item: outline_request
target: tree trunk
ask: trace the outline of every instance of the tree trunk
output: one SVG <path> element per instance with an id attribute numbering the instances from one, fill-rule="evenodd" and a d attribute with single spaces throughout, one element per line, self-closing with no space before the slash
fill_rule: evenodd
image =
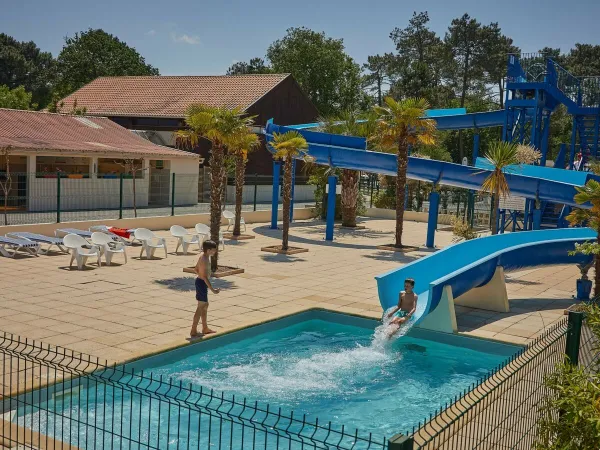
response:
<path id="1" fill-rule="evenodd" d="M 241 233 L 240 229 L 242 208 L 243 192 L 246 162 L 242 154 L 238 153 L 235 157 L 235 222 L 233 232 L 233 236 L 239 236 Z"/>
<path id="2" fill-rule="evenodd" d="M 359 171 L 344 169 L 342 173 L 342 192 L 341 196 L 342 216 L 342 225 L 346 227 L 356 227 L 356 218 L 359 190 Z"/>
<path id="3" fill-rule="evenodd" d="M 493 207 L 491 216 L 492 228 L 492 235 L 494 235 L 498 234 L 498 222 L 497 218 L 499 205 L 500 195 L 498 189 L 497 189 L 493 196 L 493 203 L 494 207 Z"/>
<path id="4" fill-rule="evenodd" d="M 284 165 L 284 173 L 282 193 L 283 197 L 282 218 L 283 222 L 282 245 L 282 250 L 287 250 L 288 248 L 289 231 L 290 217 L 291 190 L 292 184 L 292 157 L 288 156 L 285 160 Z"/>
<path id="5" fill-rule="evenodd" d="M 498 81 L 499 93 L 499 99 L 500 109 L 504 109 L 504 89 L 502 80 L 500 80 Z"/>
<path id="6" fill-rule="evenodd" d="M 396 196 L 396 220 L 395 243 L 395 247 L 402 247 L 403 220 L 404 214 L 405 192 L 408 157 L 408 147 L 403 139 L 401 139 L 398 147 L 397 160 Z"/>
<path id="7" fill-rule="evenodd" d="M 222 213 L 221 208 L 223 189 L 224 155 L 224 149 L 218 144 L 213 144 L 209 162 L 210 166 L 211 180 L 210 230 L 211 240 L 217 244 L 217 251 L 211 259 L 211 268 L 213 273 L 218 269 L 218 247 Z"/>
<path id="8" fill-rule="evenodd" d="M 378 105 L 381 106 L 382 106 L 382 80 L 380 76 L 378 76 L 377 81 L 378 88 L 377 86 L 378 94 Z"/>
<path id="9" fill-rule="evenodd" d="M 594 297 L 596 297 L 600 295 L 600 255 L 594 255 L 594 267 L 595 273 L 594 280 L 595 278 L 594 285 Z M 600 247 L 600 233 L 597 238 L 597 245 L 599 245 Z"/>

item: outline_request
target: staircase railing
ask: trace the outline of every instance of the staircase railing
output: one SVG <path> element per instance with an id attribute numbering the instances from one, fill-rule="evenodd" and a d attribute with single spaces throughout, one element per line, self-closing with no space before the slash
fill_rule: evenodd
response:
<path id="1" fill-rule="evenodd" d="M 548 71 L 554 72 L 555 79 L 551 80 L 551 84 L 555 84 L 558 89 L 565 94 L 565 96 L 578 105 L 581 105 L 581 83 L 580 79 L 576 77 L 551 58 L 547 58 Z"/>

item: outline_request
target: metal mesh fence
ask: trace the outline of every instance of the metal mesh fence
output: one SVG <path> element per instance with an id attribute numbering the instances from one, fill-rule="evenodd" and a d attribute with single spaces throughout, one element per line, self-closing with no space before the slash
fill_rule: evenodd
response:
<path id="1" fill-rule="evenodd" d="M 137 173 L 135 178 L 131 175 L 101 174 L 85 174 L 69 175 L 55 173 L 0 173 L 0 225 L 12 225 L 79 221 L 210 213 L 210 180 L 202 174 L 174 174 L 166 170 Z M 271 208 L 272 188 L 272 176 L 246 175 L 242 199 L 242 211 L 267 210 Z M 295 200 L 297 206 L 314 203 L 314 186 L 307 185 L 307 177 L 296 177 Z M 224 198 L 224 209 L 233 210 L 235 206 L 235 193 L 234 180 L 229 178 Z"/>
<path id="2" fill-rule="evenodd" d="M 145 373 L 100 363 L 99 359 L 58 347 L 53 347 L 6 334 L 0 343 L 3 371 L 2 378 L 3 400 L 2 431 L 3 445 L 13 448 L 54 448 L 163 450 L 196 449 L 294 449 L 387 449 L 387 440 L 334 425 L 255 402 Z"/>
<path id="3" fill-rule="evenodd" d="M 564 360 L 567 329 L 567 318 L 559 323 L 480 382 L 437 413 L 432 415 L 428 421 L 414 430 L 412 434 L 416 449 L 463 449 L 472 448 L 531 449 L 536 436 L 537 422 L 539 416 L 538 407 L 542 399 L 550 393 L 544 382 L 545 377 L 554 371 L 557 363 Z"/>

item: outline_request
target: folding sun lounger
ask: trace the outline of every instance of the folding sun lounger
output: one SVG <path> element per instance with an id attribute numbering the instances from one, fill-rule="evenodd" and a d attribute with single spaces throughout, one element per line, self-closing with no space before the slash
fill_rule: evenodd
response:
<path id="1" fill-rule="evenodd" d="M 68 253 L 68 250 L 64 248 L 64 243 L 62 238 L 54 237 L 47 236 L 35 233 L 25 232 L 13 232 L 11 233 L 7 233 L 7 237 L 19 239 L 24 239 L 42 244 L 48 244 L 48 248 L 45 250 L 40 249 L 39 253 L 44 254 L 48 253 L 54 245 L 56 246 L 60 252 Z"/>
<path id="2" fill-rule="evenodd" d="M 22 250 L 28 254 L 32 255 L 37 256 L 40 248 L 40 244 L 27 239 L 21 239 L 8 237 L 4 236 L 0 236 L 0 254 L 6 257 L 14 258 L 17 252 Z M 12 253 L 8 251 L 12 249 Z"/>
<path id="3" fill-rule="evenodd" d="M 61 229 L 56 229 L 55 232 L 56 237 L 64 237 L 69 234 L 74 234 L 82 237 L 88 240 L 90 240 L 92 236 L 92 232 L 90 231 L 83 230 L 71 228 L 63 228 Z M 118 241 L 121 239 L 117 235 L 110 233 L 110 235 L 113 241 Z"/>

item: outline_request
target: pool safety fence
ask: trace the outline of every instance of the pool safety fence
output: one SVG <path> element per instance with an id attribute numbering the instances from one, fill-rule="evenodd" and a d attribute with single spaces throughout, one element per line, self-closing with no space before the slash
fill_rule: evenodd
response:
<path id="1" fill-rule="evenodd" d="M 544 400 L 554 394 L 544 383 L 547 376 L 556 372 L 558 364 L 564 362 L 566 355 L 572 364 L 582 364 L 589 367 L 597 362 L 597 338 L 586 325 L 581 312 L 570 312 L 568 316 L 552 327 L 508 360 L 461 394 L 432 414 L 421 423 L 408 432 L 390 438 L 390 445 L 396 450 L 434 449 L 438 450 L 491 448 L 528 450 L 534 447 L 537 435 L 539 421 L 543 413 L 540 408 Z"/>
<path id="2" fill-rule="evenodd" d="M 487 229 L 491 228 L 491 213 L 493 205 L 490 194 L 459 188 L 453 188 L 441 186 L 439 190 L 440 196 L 438 214 L 451 215 L 461 218 L 473 227 Z M 395 205 L 395 177 L 387 177 L 392 185 L 387 185 L 378 175 L 363 173 L 360 178 L 360 191 L 366 200 L 365 204 L 369 207 L 388 208 L 394 209 Z M 429 212 L 429 196 L 433 188 L 433 183 L 409 180 L 405 189 L 405 211 Z"/>
<path id="3" fill-rule="evenodd" d="M 389 448 L 386 439 L 317 420 L 315 417 L 289 412 L 261 403 L 230 395 L 124 366 L 110 365 L 94 357 L 59 347 L 52 346 L 5 333 L 0 339 L 0 355 L 2 359 L 2 406 L 0 448 L 66 449 L 205 450 L 286 449 L 290 450 L 319 449 L 376 450 Z"/>
<path id="4" fill-rule="evenodd" d="M 0 171 L 0 225 L 15 225 L 147 217 L 170 216 L 205 213 L 210 212 L 211 178 L 208 170 L 201 170 L 197 173 L 174 173 L 166 169 L 149 168 L 131 173 L 81 173 L 69 174 L 62 172 L 47 173 L 7 172 Z M 267 210 L 271 208 L 272 186 L 273 177 L 253 174 L 246 174 L 242 194 L 242 211 Z M 314 202 L 314 196 L 305 176 L 297 176 L 295 180 L 296 185 L 295 198 L 297 202 Z M 234 178 L 224 178 L 222 205 L 229 210 L 234 210 L 236 199 Z"/>

